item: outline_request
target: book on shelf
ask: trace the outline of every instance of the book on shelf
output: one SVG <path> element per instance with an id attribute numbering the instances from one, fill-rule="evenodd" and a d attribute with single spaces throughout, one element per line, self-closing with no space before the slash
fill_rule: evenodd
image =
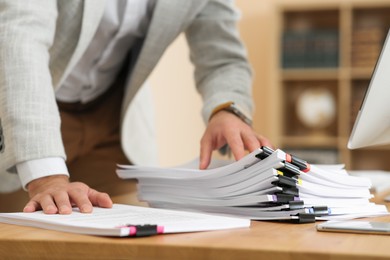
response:
<path id="1" fill-rule="evenodd" d="M 352 30 L 351 41 L 351 66 L 355 68 L 362 68 L 373 69 L 377 61 L 387 34 L 388 26 L 387 18 L 379 13 L 375 12 L 369 12 L 365 13 L 361 13 L 356 15 L 353 26 Z"/>
<path id="2" fill-rule="evenodd" d="M 0 222 L 3 223 L 34 227 L 65 232 L 99 236 L 130 237 L 148 236 L 161 234 L 206 231 L 219 230 L 237 228 L 245 228 L 250 226 L 250 220 L 244 218 L 220 216 L 208 214 L 151 208 L 118 204 L 114 204 L 112 208 L 102 208 L 94 207 L 93 213 L 81 213 L 75 208 L 72 213 L 67 215 L 53 214 L 45 214 L 41 211 L 30 213 L 0 213 Z"/>
<path id="3" fill-rule="evenodd" d="M 386 27 L 381 19 L 374 15 L 371 15 L 366 17 L 361 17 L 358 22 L 354 27 L 352 32 L 351 47 L 351 63 L 352 67 L 365 68 L 374 68 L 382 48 L 386 35 Z"/>
<path id="4" fill-rule="evenodd" d="M 339 38 L 337 30 L 319 30 L 306 30 L 302 31 L 298 30 L 287 30 L 283 32 L 282 39 L 282 68 L 330 68 L 338 67 L 339 51 Z"/>
<path id="5" fill-rule="evenodd" d="M 245 217 L 254 220 L 290 220 L 294 222 L 312 222 L 319 220 L 344 219 L 389 214 L 385 206 L 369 202 L 373 196 L 370 192 L 371 183 L 369 179 L 349 175 L 342 165 L 312 165 L 279 149 L 275 151 L 267 147 L 263 147 L 254 151 L 238 161 L 222 161 L 217 163 L 218 167 L 204 170 L 195 169 L 195 162 L 186 166 L 165 168 L 124 165 L 118 165 L 117 174 L 122 179 L 138 179 L 138 195 L 140 200 L 148 202 L 151 207 L 206 212 Z"/>

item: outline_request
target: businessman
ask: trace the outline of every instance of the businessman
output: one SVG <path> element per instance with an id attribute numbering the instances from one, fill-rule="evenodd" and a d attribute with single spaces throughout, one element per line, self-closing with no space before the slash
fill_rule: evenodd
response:
<path id="1" fill-rule="evenodd" d="M 243 157 L 246 151 L 251 151 L 262 145 L 270 145 L 269 141 L 254 132 L 250 125 L 252 108 L 251 87 L 251 72 L 246 57 L 245 49 L 240 41 L 236 27 L 238 16 L 231 0 L 56 0 L 49 1 L 1 0 L 0 8 L 0 180 L 14 181 L 17 176 L 23 189 L 28 192 L 29 199 L 23 210 L 29 213 L 40 209 L 49 214 L 69 214 L 73 205 L 85 213 L 92 212 L 92 206 L 112 207 L 111 197 L 126 194 L 134 190 L 134 184 L 119 180 L 115 175 L 115 163 L 128 163 L 146 165 L 155 163 L 155 143 L 148 91 L 145 81 L 166 49 L 180 33 L 185 33 L 190 50 L 190 58 L 195 67 L 194 77 L 197 88 L 203 100 L 202 116 L 207 126 L 201 141 L 200 168 L 205 169 L 209 165 L 212 151 L 228 145 L 236 159 Z M 174 95 L 167 86 L 159 86 L 166 88 L 167 95 Z M 2 187 L 7 186 L 6 182 L 2 181 Z"/>

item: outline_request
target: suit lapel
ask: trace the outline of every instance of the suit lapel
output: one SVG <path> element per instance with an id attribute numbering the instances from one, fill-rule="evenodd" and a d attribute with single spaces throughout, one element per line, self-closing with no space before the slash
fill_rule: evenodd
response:
<path id="1" fill-rule="evenodd" d="M 82 27 L 78 47 L 74 54 L 79 56 L 83 54 L 85 50 L 88 46 L 96 31 L 102 17 L 105 7 L 106 0 L 98 0 L 100 1 L 92 0 L 84 0 L 84 8 L 83 12 Z"/>
<path id="2" fill-rule="evenodd" d="M 60 85 L 76 64 L 78 62 L 88 46 L 91 40 L 94 35 L 99 24 L 104 11 L 105 5 L 105 0 L 84 0 L 82 20 L 81 23 L 81 31 L 78 40 L 77 45 L 61 78 L 58 85 Z M 71 41 L 76 39 L 67 39 Z"/>
<path id="3" fill-rule="evenodd" d="M 191 5 L 191 0 L 156 0 L 156 6 L 155 6 L 151 22 L 145 39 L 143 43 L 134 67 L 132 71 L 126 94 L 126 98 L 124 104 L 125 108 L 129 104 L 141 85 L 142 85 L 149 75 L 168 46 L 182 31 L 184 25 L 182 21 L 186 21 L 185 15 L 188 10 L 188 6 Z"/>

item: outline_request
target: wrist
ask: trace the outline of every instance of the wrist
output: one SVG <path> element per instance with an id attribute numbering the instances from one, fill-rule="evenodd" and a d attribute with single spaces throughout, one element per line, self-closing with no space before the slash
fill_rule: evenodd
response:
<path id="1" fill-rule="evenodd" d="M 18 175 L 24 190 L 27 190 L 27 184 L 34 180 L 45 177 L 50 176 L 62 174 L 61 175 L 69 176 L 68 170 L 64 159 L 60 157 L 47 157 L 45 158 L 29 160 L 19 163 L 16 166 Z"/>
<path id="2" fill-rule="evenodd" d="M 30 194 L 40 190 L 43 187 L 48 187 L 52 185 L 56 185 L 56 186 L 69 183 L 69 177 L 65 175 L 50 175 L 52 176 L 47 176 L 43 177 L 33 180 L 26 185 L 27 190 Z"/>
<path id="3" fill-rule="evenodd" d="M 229 101 L 218 106 L 213 110 L 210 116 L 210 119 L 216 114 L 221 111 L 226 111 L 233 114 L 239 118 L 247 124 L 251 126 L 252 124 L 252 120 L 250 115 L 243 109 L 233 102 Z"/>

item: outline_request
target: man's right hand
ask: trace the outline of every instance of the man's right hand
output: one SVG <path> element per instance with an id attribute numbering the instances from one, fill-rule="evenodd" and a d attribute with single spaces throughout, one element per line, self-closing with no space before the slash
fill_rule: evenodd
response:
<path id="1" fill-rule="evenodd" d="M 112 201 L 107 193 L 101 193 L 80 182 L 69 182 L 68 176 L 60 175 L 52 175 L 54 176 L 43 177 L 30 182 L 27 186 L 30 198 L 30 200 L 26 205 L 23 211 L 26 212 L 33 212 L 42 209 L 47 214 L 68 214 L 72 213 L 72 206 L 78 207 L 82 213 L 88 213 L 92 212 L 94 206 L 108 208 L 112 208 Z"/>

